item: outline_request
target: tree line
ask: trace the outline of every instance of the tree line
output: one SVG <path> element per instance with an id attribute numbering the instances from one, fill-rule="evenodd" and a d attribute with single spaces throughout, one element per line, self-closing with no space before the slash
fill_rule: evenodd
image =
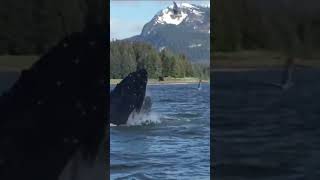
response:
<path id="1" fill-rule="evenodd" d="M 84 0 L 71 0 L 67 1 L 61 0 L 35 0 L 31 1 L 23 0 L 1 0 L 0 5 L 0 55 L 7 54 L 13 55 L 32 54 L 42 54 L 46 52 L 55 45 L 60 40 L 73 32 L 80 32 L 91 23 L 106 23 L 107 15 L 102 9 L 104 8 L 103 1 L 97 0 L 88 1 Z"/>
<path id="2" fill-rule="evenodd" d="M 137 69 L 142 67 L 146 69 L 148 73 L 149 78 L 170 77 L 178 78 L 189 77 L 198 77 L 204 79 L 209 79 L 209 65 L 199 64 L 193 64 L 189 62 L 185 55 L 181 54 L 175 54 L 169 50 L 165 49 L 159 52 L 149 44 L 141 42 L 119 41 L 118 40 L 110 42 L 110 78 L 115 79 L 121 79 Z"/>
<path id="3" fill-rule="evenodd" d="M 319 14 L 320 6 L 320 1 L 314 1 L 311 3 L 304 3 L 303 7 L 300 0 L 291 0 L 289 4 L 284 0 L 255 1 L 251 0 L 238 0 L 236 1 L 228 0 L 222 1 L 215 1 L 214 8 L 212 12 L 212 23 L 214 30 L 212 34 L 213 46 L 212 51 L 233 51 L 246 50 L 263 49 L 281 51 L 290 56 L 300 56 L 311 55 L 311 52 L 320 48 L 320 18 Z"/>

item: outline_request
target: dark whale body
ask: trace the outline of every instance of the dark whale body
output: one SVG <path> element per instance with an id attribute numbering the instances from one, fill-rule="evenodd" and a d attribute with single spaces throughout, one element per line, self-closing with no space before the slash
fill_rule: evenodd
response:
<path id="1" fill-rule="evenodd" d="M 66 166 L 79 151 L 83 159 L 94 161 L 106 135 L 107 103 L 105 72 L 107 72 L 107 60 L 106 45 L 107 39 L 104 32 L 94 28 L 83 32 L 75 33 L 69 35 L 38 60 L 31 68 L 22 72 L 20 77 L 9 90 L 0 97 L 0 180 L 24 179 L 43 180 L 55 180 L 59 179 Z M 100 171 L 100 179 L 105 179 L 104 173 L 108 169 L 102 167 Z M 95 174 L 99 174 L 98 169 Z"/>
<path id="2" fill-rule="evenodd" d="M 115 125 L 119 125 L 126 124 L 129 116 L 133 111 L 140 112 L 141 109 L 144 109 L 143 106 L 145 98 L 147 81 L 148 75 L 146 69 L 141 69 L 131 73 L 126 77 L 111 91 L 110 96 L 110 123 Z M 147 108 L 150 108 L 151 101 L 150 98 L 146 98 L 148 103 Z"/>

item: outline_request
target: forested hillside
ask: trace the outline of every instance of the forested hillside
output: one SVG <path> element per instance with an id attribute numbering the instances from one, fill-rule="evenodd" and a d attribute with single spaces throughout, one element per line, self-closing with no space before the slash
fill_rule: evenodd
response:
<path id="1" fill-rule="evenodd" d="M 172 14 L 174 10 L 172 5 L 159 11 L 149 22 L 145 24 L 140 35 L 139 35 L 126 39 L 132 41 L 137 41 L 149 43 L 158 49 L 170 49 L 172 52 L 184 54 L 191 62 L 200 63 L 209 63 L 210 55 L 210 8 L 204 6 L 192 4 L 184 3 L 178 3 L 176 9 L 179 15 L 174 15 Z"/>
<path id="2" fill-rule="evenodd" d="M 218 51 L 232 51 L 249 50 L 264 49 L 283 52 L 291 56 L 310 56 L 320 48 L 320 1 L 311 0 L 307 3 L 297 0 L 270 0 L 266 1 L 250 0 L 225 0 L 214 2 L 214 8 L 212 12 L 213 36 L 214 45 L 211 50 Z"/>
<path id="3" fill-rule="evenodd" d="M 159 52 L 150 45 L 145 43 L 140 42 L 118 41 L 110 42 L 110 78 L 115 79 L 119 79 L 123 78 L 128 74 L 133 71 L 135 71 L 137 67 L 143 67 L 147 69 L 150 78 L 169 77 L 181 78 L 186 77 L 199 77 L 206 80 L 209 76 L 209 66 L 202 64 L 191 64 L 188 59 L 184 55 L 180 54 L 175 54 L 167 50 L 163 50 Z"/>
<path id="4" fill-rule="evenodd" d="M 54 0 L 56 1 L 50 0 L 1 0 L 0 5 L 0 55 L 7 54 L 15 55 L 28 54 L 42 54 L 64 37 L 73 32 L 78 32 L 83 30 L 83 28 L 93 23 L 106 24 L 107 14 L 105 8 L 104 1 L 98 0 L 86 1 L 88 0 Z"/>

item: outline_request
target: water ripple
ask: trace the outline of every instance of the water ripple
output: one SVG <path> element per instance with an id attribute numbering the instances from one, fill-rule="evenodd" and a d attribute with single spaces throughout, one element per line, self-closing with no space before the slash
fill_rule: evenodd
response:
<path id="1" fill-rule="evenodd" d="M 204 84 L 202 91 L 195 90 L 197 85 L 154 86 L 148 86 L 148 94 L 152 96 L 153 104 L 152 111 L 159 114 L 161 123 L 155 125 L 112 127 L 110 132 L 111 140 L 111 155 L 111 179 L 206 179 L 210 179 L 210 163 L 209 140 L 210 136 L 209 119 L 210 115 L 209 104 L 210 89 L 208 84 Z"/>

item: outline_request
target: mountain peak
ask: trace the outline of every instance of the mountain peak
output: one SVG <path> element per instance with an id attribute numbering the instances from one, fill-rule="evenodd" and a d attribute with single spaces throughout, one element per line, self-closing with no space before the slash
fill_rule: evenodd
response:
<path id="1" fill-rule="evenodd" d="M 178 25 L 180 24 L 189 17 L 191 17 L 188 19 L 194 19 L 194 16 L 198 16 L 198 20 L 205 13 L 206 9 L 210 9 L 207 7 L 202 6 L 198 5 L 195 5 L 187 3 L 179 3 L 173 2 L 173 4 L 162 10 L 158 12 L 154 18 L 153 17 L 154 23 L 154 25 L 159 24 L 169 24 Z"/>
<path id="2" fill-rule="evenodd" d="M 191 61 L 209 61 L 210 39 L 210 8 L 201 5 L 197 5 L 186 3 L 178 3 L 174 2 L 169 6 L 159 11 L 148 23 L 144 25 L 143 29 L 140 35 L 131 38 L 130 40 L 137 41 L 142 41 L 147 42 L 151 44 L 156 48 L 160 50 L 164 48 L 172 50 L 174 52 L 185 54 Z"/>
<path id="3" fill-rule="evenodd" d="M 171 9 L 176 7 L 177 8 L 184 8 L 182 7 L 187 8 L 196 8 L 196 5 L 194 5 L 187 3 L 178 3 L 177 5 L 177 3 L 173 1 L 173 5 L 168 6 L 170 9 L 171 7 Z"/>
<path id="4" fill-rule="evenodd" d="M 176 3 L 174 2 L 173 1 L 174 6 L 173 4 L 173 11 L 176 16 L 179 12 L 179 9 Z"/>

